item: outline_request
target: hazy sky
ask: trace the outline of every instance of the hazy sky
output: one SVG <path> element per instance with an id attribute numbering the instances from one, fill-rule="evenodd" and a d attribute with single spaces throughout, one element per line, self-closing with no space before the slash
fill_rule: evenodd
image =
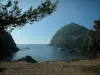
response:
<path id="1" fill-rule="evenodd" d="M 99 19 L 100 19 L 100 0 L 60 0 L 58 6 L 57 10 L 51 15 L 45 18 L 38 22 L 35 22 L 35 23 L 31 25 L 27 25 L 25 26 L 21 29 L 16 29 L 11 33 L 14 39 L 17 44 L 48 44 L 50 41 L 52 37 L 57 31 L 58 29 L 64 25 L 74 22 L 72 23 L 76 23 L 91 29 L 93 25 L 93 21 Z M 46 0 L 19 0 L 19 5 L 22 9 L 23 7 L 23 11 L 27 10 L 30 6 L 36 7 L 40 4 Z M 6 2 L 3 2 L 8 0 L 2 0 L 3 4 L 4 3 Z M 53 0 L 51 1 L 55 1 L 57 0 Z"/>

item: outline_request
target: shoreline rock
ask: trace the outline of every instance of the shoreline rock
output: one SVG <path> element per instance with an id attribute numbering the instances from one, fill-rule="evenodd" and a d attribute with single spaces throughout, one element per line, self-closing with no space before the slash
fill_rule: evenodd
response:
<path id="1" fill-rule="evenodd" d="M 12 36 L 10 36 L 12 35 L 5 31 L 0 31 L 0 36 L 3 36 L 1 37 L 0 38 L 0 42 L 1 40 L 0 45 L 0 60 L 5 60 L 9 61 L 13 56 L 13 54 L 20 50 L 16 45 L 15 41 L 14 41 Z"/>
<path id="2" fill-rule="evenodd" d="M 15 61 L 24 61 L 32 63 L 37 63 L 36 59 L 35 61 L 31 56 L 26 56 L 18 60 Z"/>

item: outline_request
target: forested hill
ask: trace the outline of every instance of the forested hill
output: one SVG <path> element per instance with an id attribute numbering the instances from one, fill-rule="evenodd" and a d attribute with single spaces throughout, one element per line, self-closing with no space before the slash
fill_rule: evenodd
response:
<path id="1" fill-rule="evenodd" d="M 86 32 L 89 30 L 83 26 L 77 25 L 79 24 L 71 23 L 67 25 L 65 25 L 58 30 L 56 34 L 55 34 L 51 40 L 50 45 L 54 45 L 68 48 L 74 48 L 81 47 L 81 46 L 84 42 L 84 38 L 86 34 Z"/>

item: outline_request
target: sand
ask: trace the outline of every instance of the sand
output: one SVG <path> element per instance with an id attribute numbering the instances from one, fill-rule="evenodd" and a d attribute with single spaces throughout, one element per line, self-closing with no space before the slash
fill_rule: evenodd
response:
<path id="1" fill-rule="evenodd" d="M 2 74 L 0 71 L 0 75 L 100 75 L 100 59 L 96 59 L 92 60 L 82 60 L 71 62 L 50 62 L 34 63 L 30 63 L 21 61 L 17 62 L 0 62 L 0 67 L 6 68 Z"/>

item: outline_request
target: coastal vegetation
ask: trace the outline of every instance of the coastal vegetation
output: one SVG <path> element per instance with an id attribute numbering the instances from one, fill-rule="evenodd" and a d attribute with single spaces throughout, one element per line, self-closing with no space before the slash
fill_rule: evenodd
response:
<path id="1" fill-rule="evenodd" d="M 90 59 L 91 58 L 96 58 L 97 56 L 100 52 L 100 20 L 95 20 L 94 23 L 94 29 L 90 29 L 92 30 L 86 28 L 86 27 L 78 25 L 79 24 L 71 23 L 67 25 L 65 25 L 58 30 L 51 40 L 50 45 L 55 45 L 59 47 L 60 47 L 64 48 L 63 47 L 68 49 L 72 49 L 73 51 L 75 50 L 77 52 L 82 52 L 84 54 L 88 55 Z"/>
<path id="2" fill-rule="evenodd" d="M 73 23 L 69 23 L 71 24 L 65 25 L 59 29 L 55 35 L 53 37 L 50 43 L 50 45 L 54 45 L 62 47 L 69 49 L 75 49 L 79 50 L 83 48 L 83 44 L 85 46 L 86 45 L 87 47 L 87 43 L 88 44 L 86 40 L 87 40 L 87 36 L 86 38 L 87 34 L 87 33 L 89 29 L 85 28 L 84 26 L 80 26 L 80 25 Z"/>
<path id="3" fill-rule="evenodd" d="M 100 20 L 95 20 L 94 23 L 94 27 L 93 25 L 94 29 L 95 30 L 91 30 L 88 32 L 89 44 L 87 50 L 89 54 L 90 57 L 94 58 L 98 57 L 98 56 L 100 53 Z"/>

